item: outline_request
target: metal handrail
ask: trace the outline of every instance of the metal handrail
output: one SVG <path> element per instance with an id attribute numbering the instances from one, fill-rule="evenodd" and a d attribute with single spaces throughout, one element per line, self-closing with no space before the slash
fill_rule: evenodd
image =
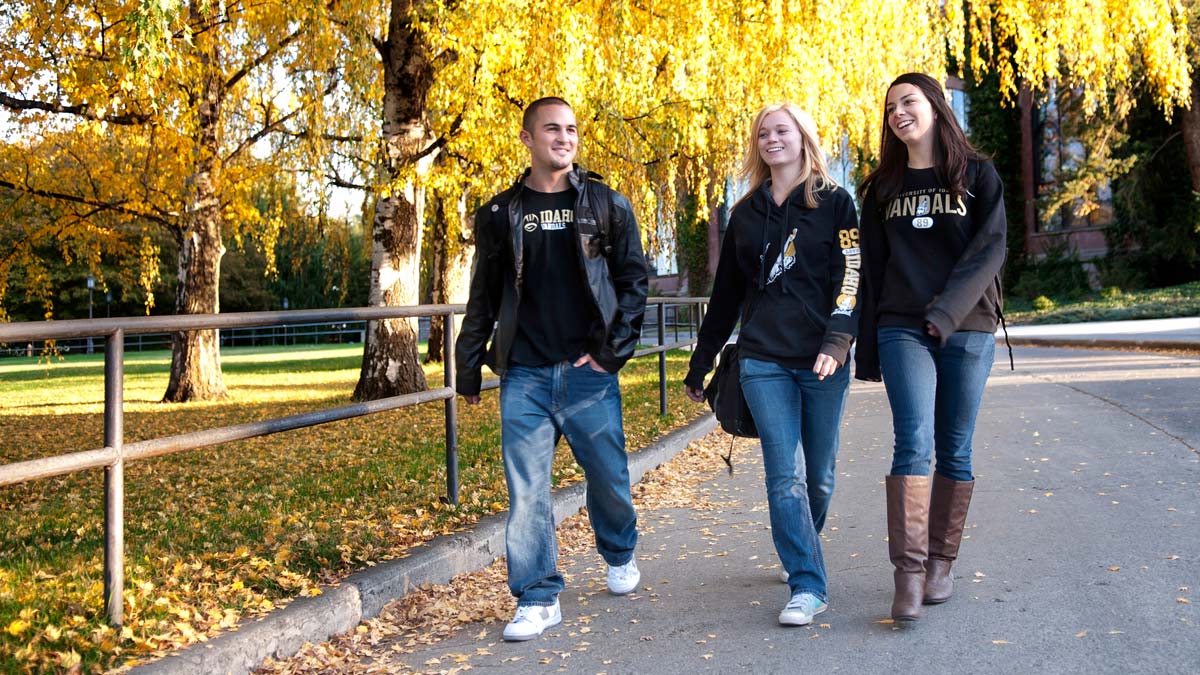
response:
<path id="1" fill-rule="evenodd" d="M 92 468 L 105 468 L 105 528 L 104 599 L 111 624 L 123 625 L 124 548 L 124 462 L 211 446 L 439 400 L 444 400 L 448 501 L 458 504 L 457 403 L 454 387 L 454 321 L 443 322 L 444 387 L 284 417 L 157 438 L 125 444 L 123 394 L 125 336 L 151 333 L 310 323 L 441 316 L 449 318 L 465 312 L 465 304 L 276 311 L 202 315 L 180 315 L 14 323 L 0 324 L 0 344 L 31 340 L 62 339 L 105 336 L 104 447 L 0 465 L 0 487 Z M 648 304 L 657 305 L 657 346 L 634 352 L 634 357 L 659 355 L 660 414 L 666 414 L 666 351 L 694 344 L 708 299 L 682 296 L 678 298 L 649 298 Z M 678 341 L 678 320 L 675 324 L 676 342 L 665 344 L 666 306 L 694 305 L 695 332 L 690 340 Z M 498 379 L 484 382 L 483 390 L 498 388 Z"/>

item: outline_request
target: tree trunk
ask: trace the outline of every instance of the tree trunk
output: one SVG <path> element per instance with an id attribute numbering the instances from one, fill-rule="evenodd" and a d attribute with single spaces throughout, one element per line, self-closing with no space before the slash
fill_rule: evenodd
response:
<path id="1" fill-rule="evenodd" d="M 1181 109 L 1181 126 L 1193 194 L 1200 194 L 1200 73 L 1193 73 L 1191 87 L 1191 104 L 1190 109 Z"/>
<path id="2" fill-rule="evenodd" d="M 473 216 L 468 214 L 466 206 L 467 196 L 464 192 L 455 202 L 455 209 L 447 214 L 446 200 L 439 197 L 436 209 L 437 221 L 431 231 L 433 249 L 431 283 L 431 302 L 435 304 L 464 304 L 468 297 L 473 249 Z M 443 361 L 444 326 L 442 317 L 431 320 L 426 359 L 427 363 Z M 461 325 L 462 315 L 455 318 L 455 328 Z"/>
<path id="3" fill-rule="evenodd" d="M 419 303 L 419 277 L 424 192 L 410 180 L 401 190 L 395 186 L 403 168 L 417 163 L 418 172 L 427 171 L 432 157 L 418 157 L 432 139 L 425 113 L 426 97 L 433 80 L 433 67 L 410 21 L 414 13 L 412 0 L 391 0 L 387 40 L 377 44 L 384 71 L 384 90 L 382 136 L 389 186 L 377 201 L 373 221 L 372 266 L 369 302 L 371 306 L 415 305 Z M 418 353 L 417 323 L 415 318 L 369 322 L 367 330 L 361 372 L 354 394 L 354 400 L 370 400 L 424 390 L 426 383 Z"/>
<path id="4" fill-rule="evenodd" d="M 369 306 L 394 306 L 418 304 L 417 281 L 419 273 L 420 227 L 417 216 L 417 199 L 410 200 L 394 196 L 378 199 L 373 225 L 373 247 Z M 417 323 L 415 319 L 396 319 L 368 322 L 360 379 L 353 394 L 356 401 L 371 400 L 424 390 L 426 383 L 418 353 Z"/>
<path id="5" fill-rule="evenodd" d="M 221 234 L 221 209 L 218 189 L 221 170 L 219 155 L 219 127 L 221 116 L 222 82 L 217 41 L 205 35 L 197 35 L 197 49 L 206 75 L 199 94 L 196 163 L 191 185 L 193 202 L 189 208 L 184 232 L 180 233 L 176 303 L 176 314 L 211 314 L 219 312 L 219 269 L 224 250 Z M 172 334 L 172 363 L 168 387 L 162 402 L 178 402 L 219 399 L 227 396 L 220 363 L 218 330 L 178 332 Z M 199 19 L 198 10 L 194 3 L 192 11 L 194 21 Z"/>

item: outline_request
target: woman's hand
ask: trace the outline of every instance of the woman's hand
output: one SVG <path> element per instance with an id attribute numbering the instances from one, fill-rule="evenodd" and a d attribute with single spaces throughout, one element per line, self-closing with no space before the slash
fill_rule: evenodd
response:
<path id="1" fill-rule="evenodd" d="M 933 337 L 940 339 L 941 337 L 940 331 L 938 329 L 933 323 L 927 322 L 926 329 L 928 334 Z"/>
<path id="2" fill-rule="evenodd" d="M 819 380 L 823 380 L 824 378 L 833 374 L 841 365 L 834 357 L 824 353 L 819 353 L 813 367 L 813 372 L 817 375 Z"/>
<path id="3" fill-rule="evenodd" d="M 686 385 L 685 386 L 685 390 L 689 399 L 696 403 L 703 403 L 705 400 L 703 390 Z"/>

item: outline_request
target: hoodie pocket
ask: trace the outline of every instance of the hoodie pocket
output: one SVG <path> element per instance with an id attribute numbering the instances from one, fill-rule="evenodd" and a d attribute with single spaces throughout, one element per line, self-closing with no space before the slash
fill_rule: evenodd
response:
<path id="1" fill-rule="evenodd" d="M 807 302 L 801 301 L 798 304 L 799 314 L 819 333 L 823 335 L 827 327 L 827 321 L 825 317 L 816 313 Z"/>

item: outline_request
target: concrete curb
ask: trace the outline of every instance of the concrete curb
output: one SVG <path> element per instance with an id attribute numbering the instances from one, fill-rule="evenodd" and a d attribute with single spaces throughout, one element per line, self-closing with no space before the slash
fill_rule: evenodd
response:
<path id="1" fill-rule="evenodd" d="M 1160 340 L 1080 338 L 1020 337 L 1010 336 L 1009 343 L 1013 346 L 1067 348 L 1130 350 L 1144 350 L 1173 352 L 1200 353 L 1200 342 Z M 998 339 L 1003 343 L 1003 338 Z"/>
<path id="2" fill-rule="evenodd" d="M 203 643 L 194 644 L 153 662 L 129 669 L 130 675 L 191 675 L 195 673 L 234 675 L 249 674 L 268 658 L 283 659 L 294 655 L 306 642 L 322 642 L 333 636 L 353 630 L 361 621 L 377 616 L 387 603 L 401 597 L 423 584 L 446 584 L 455 575 L 483 568 L 504 554 L 504 527 L 507 513 L 500 513 L 481 519 L 471 530 L 434 539 L 409 556 L 354 573 L 337 586 L 323 588 L 320 596 L 296 599 L 282 609 Z M 628 457 L 631 483 L 639 483 L 644 475 L 684 450 L 692 440 L 703 436 L 716 427 L 715 416 L 707 414 Z M 579 483 L 554 493 L 554 514 L 558 523 L 581 510 L 585 504 L 585 484 Z"/>

